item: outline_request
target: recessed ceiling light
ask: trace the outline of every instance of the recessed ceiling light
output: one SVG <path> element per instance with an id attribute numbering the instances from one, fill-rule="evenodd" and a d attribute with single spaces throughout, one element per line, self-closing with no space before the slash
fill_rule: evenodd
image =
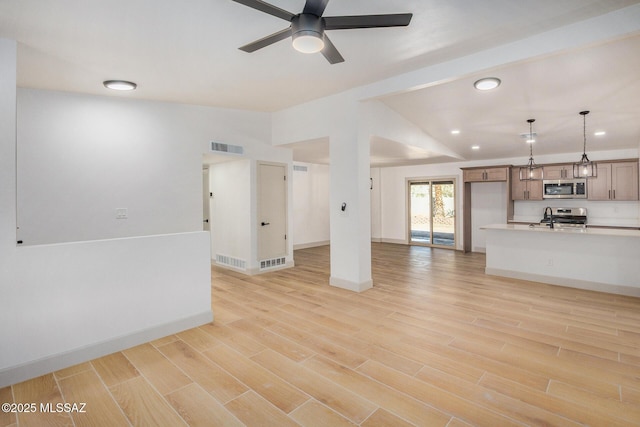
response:
<path id="1" fill-rule="evenodd" d="M 451 129 L 451 133 L 452 135 L 456 135 L 460 134 L 460 130 L 456 129 L 452 130 Z"/>
<path id="2" fill-rule="evenodd" d="M 103 82 L 103 85 L 107 88 L 115 90 L 126 91 L 134 90 L 137 88 L 137 84 L 129 81 L 119 80 L 108 80 Z"/>
<path id="3" fill-rule="evenodd" d="M 479 150 L 480 148 L 480 146 L 476 145 L 470 147 L 472 148 L 470 149 L 475 150 Z"/>
<path id="4" fill-rule="evenodd" d="M 484 91 L 485 91 L 497 88 L 501 83 L 501 80 L 495 77 L 488 77 L 490 78 L 485 78 L 478 80 L 474 83 L 474 87 L 479 90 Z"/>
<path id="5" fill-rule="evenodd" d="M 606 132 L 604 131 L 596 131 L 595 133 L 594 131 L 594 136 L 602 136 L 606 134 Z"/>

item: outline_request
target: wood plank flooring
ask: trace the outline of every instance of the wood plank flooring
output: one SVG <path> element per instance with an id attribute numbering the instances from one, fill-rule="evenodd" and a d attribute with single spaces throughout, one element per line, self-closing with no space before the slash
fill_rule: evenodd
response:
<path id="1" fill-rule="evenodd" d="M 579 290 L 484 275 L 485 256 L 431 248 L 376 243 L 372 245 L 374 288 L 360 294 L 329 287 L 329 248 L 323 247 L 295 251 L 296 268 L 250 277 L 214 267 L 212 271 L 212 300 L 215 322 L 9 387 L 0 389 L 1 402 L 57 404 L 86 402 L 85 413 L 0 413 L 0 427 L 9 426 L 345 426 L 640 426 L 640 299 Z"/>

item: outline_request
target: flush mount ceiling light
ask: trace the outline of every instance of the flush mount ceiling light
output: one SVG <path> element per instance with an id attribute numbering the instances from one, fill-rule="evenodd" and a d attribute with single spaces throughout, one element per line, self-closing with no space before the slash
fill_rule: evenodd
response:
<path id="1" fill-rule="evenodd" d="M 457 135 L 461 133 L 461 131 L 457 129 L 453 129 L 455 130 L 451 130 L 451 134 L 453 135 Z"/>
<path id="2" fill-rule="evenodd" d="M 501 80 L 495 77 L 488 77 L 490 78 L 485 78 L 478 80 L 474 83 L 474 87 L 478 90 L 484 91 L 491 90 L 496 88 L 501 84 Z"/>
<path id="3" fill-rule="evenodd" d="M 125 91 L 135 90 L 137 88 L 137 84 L 129 81 L 119 80 L 108 80 L 103 82 L 103 85 L 107 88 L 114 90 Z"/>
<path id="4" fill-rule="evenodd" d="M 535 142 L 534 135 L 532 128 L 532 123 L 535 122 L 535 119 L 528 119 L 529 127 L 530 129 L 527 141 L 529 143 L 530 151 L 530 156 L 528 164 L 524 167 L 520 167 L 519 172 L 519 177 L 521 181 L 534 181 L 543 179 L 543 167 L 535 164 L 532 152 L 533 142 Z"/>
<path id="5" fill-rule="evenodd" d="M 583 115 L 583 133 L 584 137 L 583 148 L 583 154 L 580 161 L 573 164 L 573 174 L 574 178 L 593 178 L 597 176 L 597 166 L 595 162 L 590 161 L 586 153 L 586 115 L 589 114 L 589 111 L 583 111 L 578 114 Z"/>
<path id="6" fill-rule="evenodd" d="M 470 149 L 475 150 L 479 150 L 480 148 L 480 146 L 476 145 L 470 147 L 472 148 Z"/>

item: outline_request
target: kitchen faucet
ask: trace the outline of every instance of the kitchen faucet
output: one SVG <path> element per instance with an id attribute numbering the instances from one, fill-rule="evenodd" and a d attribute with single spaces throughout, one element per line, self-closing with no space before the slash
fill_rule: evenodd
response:
<path id="1" fill-rule="evenodd" d="M 551 207 L 546 207 L 544 213 L 544 217 L 545 219 L 549 218 L 549 226 L 552 230 L 554 227 L 554 219 L 553 212 Z"/>

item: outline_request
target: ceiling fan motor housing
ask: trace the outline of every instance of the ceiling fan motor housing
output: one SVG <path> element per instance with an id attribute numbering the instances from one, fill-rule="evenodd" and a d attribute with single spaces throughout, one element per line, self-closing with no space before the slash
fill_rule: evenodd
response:
<path id="1" fill-rule="evenodd" d="M 292 19 L 291 24 L 292 35 L 294 39 L 301 36 L 310 36 L 322 39 L 325 27 L 324 20 L 320 17 L 313 14 L 307 14 L 303 13 L 297 15 Z"/>

